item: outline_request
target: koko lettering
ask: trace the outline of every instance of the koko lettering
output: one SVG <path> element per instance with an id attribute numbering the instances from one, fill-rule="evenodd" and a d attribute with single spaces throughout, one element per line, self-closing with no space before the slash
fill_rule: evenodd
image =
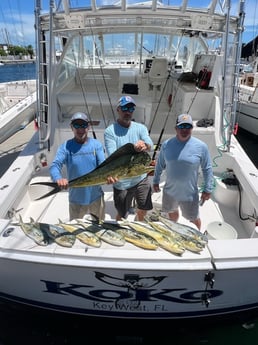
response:
<path id="1" fill-rule="evenodd" d="M 195 290 L 189 291 L 185 288 L 177 289 L 147 289 L 141 288 L 135 289 L 122 289 L 118 290 L 106 289 L 96 289 L 92 286 L 88 285 L 66 284 L 61 282 L 57 282 L 42 280 L 45 284 L 45 288 L 44 292 L 62 295 L 72 295 L 81 298 L 97 302 L 115 302 L 125 300 L 147 302 L 163 301 L 177 303 L 199 303 L 203 294 L 208 295 L 209 299 L 211 299 L 220 296 L 223 292 L 220 290 Z"/>

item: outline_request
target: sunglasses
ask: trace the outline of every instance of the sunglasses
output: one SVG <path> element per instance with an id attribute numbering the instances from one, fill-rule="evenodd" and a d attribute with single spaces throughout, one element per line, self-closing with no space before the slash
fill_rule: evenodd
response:
<path id="1" fill-rule="evenodd" d="M 129 111 L 130 113 L 134 112 L 135 108 L 136 107 L 131 106 L 133 107 L 124 106 L 122 106 L 120 107 L 123 112 L 125 112 Z"/>
<path id="2" fill-rule="evenodd" d="M 78 123 L 73 123 L 72 126 L 76 129 L 82 128 L 85 129 L 90 125 L 87 123 L 80 124 Z"/>
<path id="3" fill-rule="evenodd" d="M 180 124 L 182 125 L 177 125 L 177 128 L 182 129 L 190 129 L 194 127 L 190 124 Z"/>

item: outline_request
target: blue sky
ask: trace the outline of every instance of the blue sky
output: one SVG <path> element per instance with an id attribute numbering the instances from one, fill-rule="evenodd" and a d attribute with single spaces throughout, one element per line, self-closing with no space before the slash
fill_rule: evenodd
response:
<path id="1" fill-rule="evenodd" d="M 10 44 L 26 46 L 30 44 L 34 46 L 35 39 L 34 22 L 34 0 L 0 0 L 0 43 L 5 43 L 9 42 Z M 245 0 L 245 19 L 244 23 L 245 29 L 243 33 L 243 43 L 247 43 L 258 35 L 258 0 Z M 202 0 L 188 0 L 199 4 L 204 2 Z M 43 7 L 50 2 L 47 0 L 43 0 Z M 80 3 L 80 0 L 71 0 L 75 3 Z M 110 0 L 102 0 L 102 1 L 110 4 Z M 84 4 L 88 1 L 84 0 Z M 176 4 L 179 0 L 175 0 Z M 233 4 L 235 0 L 231 0 Z"/>

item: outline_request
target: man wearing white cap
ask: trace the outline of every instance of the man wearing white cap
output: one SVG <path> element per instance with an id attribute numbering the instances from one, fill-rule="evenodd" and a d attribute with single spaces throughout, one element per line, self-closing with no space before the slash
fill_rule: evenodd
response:
<path id="1" fill-rule="evenodd" d="M 134 99 L 130 96 L 123 96 L 118 100 L 117 109 L 118 117 L 116 122 L 107 127 L 104 134 L 105 145 L 108 156 L 110 155 L 120 147 L 128 143 L 134 144 L 135 150 L 139 152 L 144 151 L 150 151 L 153 147 L 153 143 L 150 137 L 146 126 L 131 120 L 136 106 Z M 136 219 L 139 221 L 143 221 L 147 211 L 153 208 L 151 197 L 151 185 L 146 174 L 140 176 L 116 182 L 113 186 L 114 196 L 114 202 L 117 212 L 116 220 L 121 220 L 121 218 L 125 218 L 131 206 L 132 200 L 135 199 L 137 206 L 137 212 Z"/>
<path id="2" fill-rule="evenodd" d="M 202 171 L 204 180 L 204 184 L 202 188 L 201 203 L 209 199 L 213 188 L 213 174 L 211 161 L 207 145 L 200 140 L 192 136 L 193 123 L 192 118 L 189 114 L 182 114 L 178 116 L 176 124 L 176 136 L 165 141 L 161 146 L 160 152 L 156 163 L 153 181 L 153 188 L 154 192 L 160 191 L 159 186 L 161 173 L 165 170 L 166 174 L 166 180 L 163 190 L 162 211 L 167 212 L 171 220 L 178 221 L 179 216 L 179 212 L 178 208 L 180 207 L 183 217 L 196 225 L 198 229 L 201 229 L 201 220 L 199 214 L 199 200 L 198 181 L 199 167 Z"/>
<path id="3" fill-rule="evenodd" d="M 60 188 L 64 189 L 68 188 L 68 181 L 76 178 L 88 173 L 94 169 L 105 160 L 105 157 L 103 145 L 97 139 L 87 137 L 90 126 L 89 120 L 86 114 L 81 112 L 77 112 L 72 116 L 70 124 L 74 137 L 60 145 L 58 149 L 55 157 L 50 167 L 50 174 L 53 181 L 57 183 Z M 91 186 L 87 187 L 69 188 L 69 208 L 70 220 L 78 218 L 83 218 L 84 215 L 88 213 L 95 215 L 99 219 L 104 220 L 105 215 L 104 194 L 101 186 Z M 65 164 L 67 172 L 67 178 L 62 176 L 62 168 Z"/>

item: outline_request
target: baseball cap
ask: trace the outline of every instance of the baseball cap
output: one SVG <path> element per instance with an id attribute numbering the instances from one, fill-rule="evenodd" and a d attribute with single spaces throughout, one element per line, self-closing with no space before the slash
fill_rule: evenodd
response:
<path id="1" fill-rule="evenodd" d="M 176 126 L 183 124 L 189 124 L 193 126 L 193 124 L 192 117 L 188 114 L 183 114 L 179 115 L 176 122 Z"/>
<path id="2" fill-rule="evenodd" d="M 128 104 L 131 104 L 136 105 L 134 99 L 130 96 L 122 96 L 119 100 L 117 106 L 124 106 Z"/>
<path id="3" fill-rule="evenodd" d="M 76 120 L 81 120 L 87 122 L 89 122 L 88 118 L 86 114 L 81 112 L 77 112 L 74 114 L 73 115 L 71 119 L 71 123 L 75 121 Z"/>

